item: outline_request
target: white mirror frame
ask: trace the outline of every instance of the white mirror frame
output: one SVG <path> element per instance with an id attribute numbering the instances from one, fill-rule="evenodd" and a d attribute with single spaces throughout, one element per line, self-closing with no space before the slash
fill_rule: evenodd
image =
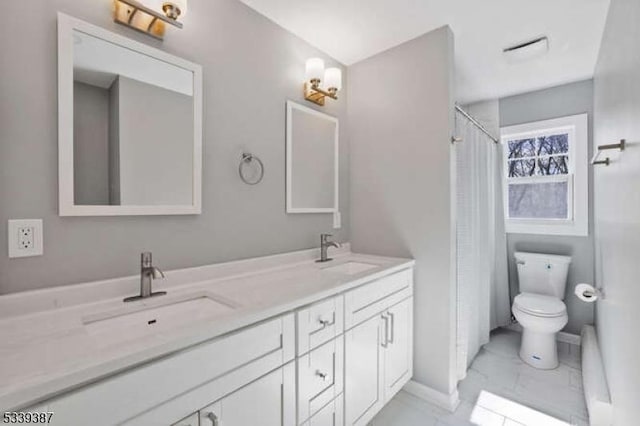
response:
<path id="1" fill-rule="evenodd" d="M 297 103 L 292 101 L 287 101 L 286 128 L 286 213 L 339 213 L 339 121 L 337 118 Z M 293 206 L 293 176 L 292 178 L 293 166 L 292 150 L 293 146 L 293 109 L 305 112 L 335 123 L 334 150 L 334 207 L 328 208 L 305 208 Z"/>
<path id="2" fill-rule="evenodd" d="M 202 69 L 200 65 L 190 62 L 157 49 L 64 14 L 58 12 L 58 164 L 59 216 L 122 216 L 145 215 L 192 215 L 201 213 L 202 163 Z M 194 129 L 193 160 L 193 202 L 189 205 L 74 205 L 74 179 L 73 88 L 74 73 L 73 68 L 73 30 L 79 31 L 187 70 L 193 72 Z"/>

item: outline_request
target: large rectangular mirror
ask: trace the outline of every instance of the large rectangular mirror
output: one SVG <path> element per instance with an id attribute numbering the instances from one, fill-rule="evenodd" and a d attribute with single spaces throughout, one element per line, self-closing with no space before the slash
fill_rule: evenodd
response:
<path id="1" fill-rule="evenodd" d="M 202 71 L 200 66 L 63 14 L 58 15 L 59 116 L 59 204 L 61 216 L 148 215 L 199 214 L 201 210 Z"/>
<path id="2" fill-rule="evenodd" d="M 287 141 L 286 158 L 287 172 L 286 187 L 287 213 L 338 213 L 338 187 L 339 143 L 338 139 L 339 127 L 338 119 L 294 102 L 287 101 Z"/>

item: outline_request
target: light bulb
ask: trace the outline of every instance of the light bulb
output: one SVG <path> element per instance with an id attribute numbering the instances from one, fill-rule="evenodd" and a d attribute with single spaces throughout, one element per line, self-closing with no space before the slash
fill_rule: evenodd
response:
<path id="1" fill-rule="evenodd" d="M 312 82 L 315 81 L 320 82 L 323 76 L 324 70 L 324 61 L 319 58 L 311 58 L 306 61 L 306 81 Z"/>
<path id="2" fill-rule="evenodd" d="M 324 77 L 324 87 L 330 90 L 335 89 L 338 91 L 342 89 L 342 74 L 340 69 L 334 67 L 326 69 Z"/>

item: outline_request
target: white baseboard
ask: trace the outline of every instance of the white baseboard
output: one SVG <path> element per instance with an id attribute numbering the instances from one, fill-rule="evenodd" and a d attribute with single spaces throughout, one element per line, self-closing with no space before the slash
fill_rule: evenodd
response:
<path id="1" fill-rule="evenodd" d="M 453 413 L 457 408 L 460 403 L 460 401 L 457 389 L 456 389 L 450 394 L 446 394 L 412 380 L 403 387 L 403 390 L 423 400 Z"/>
<path id="2" fill-rule="evenodd" d="M 570 333 L 560 331 L 557 335 L 556 338 L 557 341 L 571 344 L 579 346 L 581 345 L 581 336 Z"/>
<path id="3" fill-rule="evenodd" d="M 581 339 L 580 335 L 576 335 L 571 333 L 564 332 L 560 331 L 562 332 L 557 333 L 556 338 L 557 341 L 580 346 L 581 344 Z M 516 323 L 503 327 L 509 330 L 517 332 L 522 333 L 522 327 L 519 323 Z"/>

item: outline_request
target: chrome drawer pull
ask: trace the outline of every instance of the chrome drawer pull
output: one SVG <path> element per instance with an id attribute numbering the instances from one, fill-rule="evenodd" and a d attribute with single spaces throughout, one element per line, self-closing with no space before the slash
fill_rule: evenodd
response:
<path id="1" fill-rule="evenodd" d="M 324 373 L 319 370 L 317 370 L 316 373 L 316 375 L 322 379 L 324 381 L 326 381 L 328 378 L 328 374 L 326 373 Z"/>
<path id="2" fill-rule="evenodd" d="M 389 318 L 383 314 L 381 316 L 385 323 L 384 328 L 384 336 L 383 341 L 381 344 L 382 347 L 386 348 L 388 345 L 388 338 L 387 340 L 388 335 L 389 323 Z"/>
<path id="3" fill-rule="evenodd" d="M 391 322 L 390 329 L 391 333 L 390 334 L 389 343 L 394 343 L 394 336 L 395 322 L 394 318 L 395 318 L 394 314 L 390 312 L 387 313 L 390 318 Z"/>
<path id="4" fill-rule="evenodd" d="M 319 323 L 323 326 L 323 328 L 328 326 L 332 324 L 331 323 L 329 320 L 323 319 L 318 319 Z"/>

